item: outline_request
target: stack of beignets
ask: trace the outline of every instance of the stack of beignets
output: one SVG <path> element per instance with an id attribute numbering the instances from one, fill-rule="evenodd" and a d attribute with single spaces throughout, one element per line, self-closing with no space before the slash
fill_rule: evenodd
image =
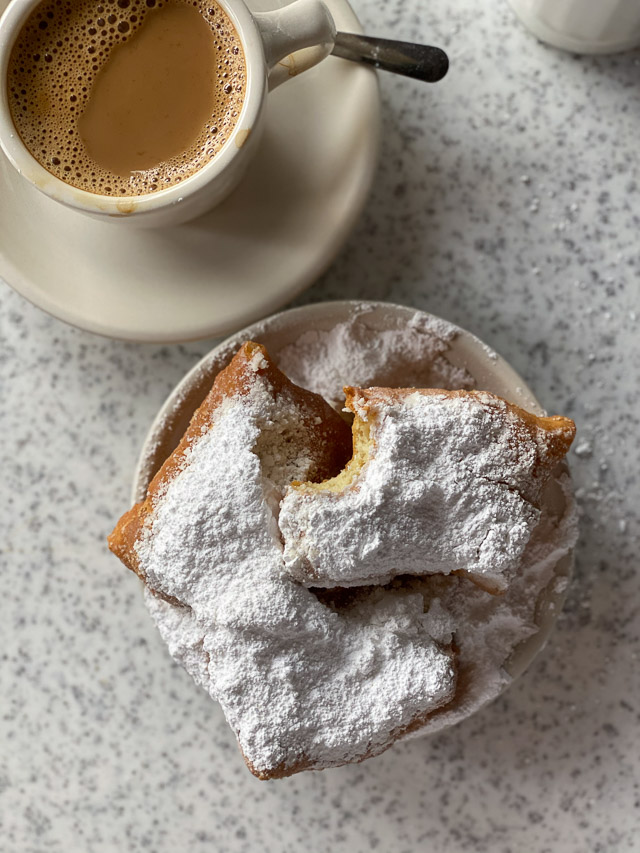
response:
<path id="1" fill-rule="evenodd" d="M 146 499 L 124 514 L 109 539 L 110 549 L 145 582 L 170 651 L 222 707 L 250 770 L 263 779 L 360 760 L 380 752 L 406 733 L 416 730 L 457 695 L 456 641 L 430 617 L 430 600 L 405 575 L 465 573 L 493 592 L 503 590 L 518 568 L 518 559 L 537 520 L 540 490 L 573 439 L 573 423 L 563 418 L 538 419 L 486 393 L 348 388 L 348 406 L 355 415 L 353 445 L 349 426 L 321 397 L 294 385 L 277 369 L 262 346 L 248 341 L 219 375 L 180 443 L 150 483 Z"/>

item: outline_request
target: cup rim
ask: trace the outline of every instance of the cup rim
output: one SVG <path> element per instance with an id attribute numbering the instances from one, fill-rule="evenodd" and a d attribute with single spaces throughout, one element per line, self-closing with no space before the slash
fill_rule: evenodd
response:
<path id="1" fill-rule="evenodd" d="M 23 25 L 29 16 L 43 0 L 11 0 L 0 19 L 0 147 L 16 170 L 28 181 L 47 196 L 67 206 L 86 213 L 118 217 L 137 216 L 175 206 L 197 193 L 221 175 L 240 152 L 249 135 L 258 122 L 267 88 L 267 75 L 263 44 L 254 17 L 242 0 L 214 0 L 229 17 L 240 39 L 245 54 L 246 84 L 244 101 L 236 123 L 227 141 L 216 155 L 199 170 L 178 184 L 150 193 L 128 196 L 108 196 L 90 192 L 66 183 L 51 173 L 33 156 L 20 137 L 12 120 L 8 98 L 8 69 L 11 50 Z"/>

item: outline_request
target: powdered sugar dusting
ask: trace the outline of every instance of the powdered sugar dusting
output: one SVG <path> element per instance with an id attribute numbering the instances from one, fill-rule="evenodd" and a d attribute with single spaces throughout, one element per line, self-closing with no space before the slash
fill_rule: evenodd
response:
<path id="1" fill-rule="evenodd" d="M 432 388 L 473 388 L 473 379 L 464 369 L 456 367 L 447 360 L 446 355 L 450 343 L 457 333 L 456 328 L 441 320 L 416 312 L 409 321 L 403 320 L 400 326 L 379 331 L 371 329 L 367 322 L 367 309 L 363 308 L 346 321 L 338 324 L 328 331 L 312 330 L 305 333 L 292 345 L 285 347 L 275 354 L 280 369 L 296 384 L 320 394 L 337 410 L 345 403 L 342 389 L 345 385 Z"/>
<path id="2" fill-rule="evenodd" d="M 285 564 L 293 577 L 312 586 L 349 586 L 367 583 L 384 583 L 397 574 L 447 574 L 464 570 L 492 589 L 504 590 L 517 570 L 525 548 L 539 520 L 541 511 L 530 501 L 538 496 L 536 485 L 549 432 L 541 429 L 533 437 L 503 401 L 488 394 L 470 393 L 461 397 L 413 392 L 390 395 L 383 391 L 355 389 L 351 407 L 370 423 L 370 456 L 359 475 L 338 493 L 300 488 L 289 488 L 281 505 L 280 526 L 285 542 Z"/>
<path id="3" fill-rule="evenodd" d="M 456 327 L 440 319 L 416 312 L 408 318 L 390 313 L 387 327 L 379 332 L 371 320 L 377 309 L 371 303 L 352 303 L 348 320 L 337 324 L 331 330 L 311 330 L 302 334 L 294 343 L 279 349 L 271 343 L 270 320 L 255 324 L 251 329 L 251 337 L 260 343 L 267 336 L 270 355 L 287 376 L 298 385 L 321 394 L 338 412 L 344 404 L 343 385 L 356 384 L 365 387 L 372 384 L 393 387 L 472 388 L 475 382 L 468 372 L 452 364 L 446 357 L 451 343 L 459 332 Z M 184 406 L 196 408 L 206 394 L 203 389 L 200 399 L 193 400 L 192 390 L 213 382 L 212 363 L 206 359 L 193 369 L 185 388 L 179 388 L 172 394 L 171 405 L 154 425 L 145 445 L 145 456 L 141 463 L 139 478 L 141 483 L 148 484 L 162 461 L 174 448 L 188 424 L 181 416 Z M 216 349 L 215 365 L 219 371 L 227 365 L 246 338 L 236 335 Z M 135 499 L 144 500 L 146 484 Z M 165 444 L 168 435 L 174 438 L 173 444 Z M 352 376 L 361 377 L 354 384 Z"/>
<path id="4" fill-rule="evenodd" d="M 567 586 L 570 567 L 569 557 L 576 542 L 578 518 L 568 475 L 563 474 L 547 486 L 548 496 L 543 502 L 542 517 L 524 552 L 519 572 L 503 595 L 492 597 L 462 577 L 426 578 L 423 582 L 424 597 L 431 602 L 430 613 L 433 608 L 433 596 L 437 596 L 441 610 L 448 616 L 459 651 L 459 664 L 464 687 L 449 706 L 429 722 L 425 731 L 433 732 L 461 721 L 497 696 L 511 681 L 510 670 L 519 669 L 517 657 L 526 641 L 536 643 L 543 609 L 553 610 L 557 601 L 560 605 Z M 565 502 L 560 517 L 549 511 L 549 504 L 557 502 Z M 549 500 L 555 491 L 555 500 Z"/>
<path id="5" fill-rule="evenodd" d="M 137 555 L 150 587 L 180 602 L 179 606 L 148 595 L 148 604 L 171 651 L 221 705 L 245 756 L 257 772 L 267 774 L 301 766 L 330 766 L 378 752 L 390 743 L 393 732 L 448 701 L 456 683 L 450 654 L 433 640 L 428 631 L 423 595 L 399 590 L 368 598 L 345 614 L 322 603 L 314 594 L 285 576 L 273 500 L 291 476 L 306 477 L 313 449 L 304 446 L 304 436 L 285 457 L 274 455 L 264 469 L 257 449 L 265 427 L 270 428 L 284 415 L 285 423 L 296 418 L 295 406 L 276 402 L 264 379 L 258 376 L 248 395 L 227 400 L 217 411 L 214 425 L 192 444 L 184 466 L 154 506 L 152 524 L 137 542 Z"/>

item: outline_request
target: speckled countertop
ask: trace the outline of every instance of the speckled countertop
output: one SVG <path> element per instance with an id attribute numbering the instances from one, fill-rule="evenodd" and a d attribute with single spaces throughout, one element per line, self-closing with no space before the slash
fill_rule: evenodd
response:
<path id="1" fill-rule="evenodd" d="M 27 304 L 4 285 L 0 286 L 1 571 L 0 638 L 0 849 L 5 853 L 138 851 L 389 851 L 581 852 L 640 850 L 640 707 L 639 480 L 640 273 L 638 140 L 640 136 L 640 54 L 606 58 L 578 58 L 542 47 L 518 25 L 505 3 L 434 0 L 427 4 L 358 0 L 357 9 L 369 31 L 409 39 L 423 37 L 449 47 L 453 66 L 445 84 L 430 88 L 383 76 L 384 120 L 383 160 L 368 210 L 331 270 L 299 302 L 359 296 L 407 303 L 432 311 L 473 331 L 513 363 L 549 410 L 573 416 L 580 427 L 572 463 L 583 519 L 575 578 L 564 613 L 544 654 L 502 699 L 453 731 L 398 746 L 365 764 L 263 784 L 246 772 L 220 711 L 168 657 L 144 608 L 137 580 L 106 553 L 104 537 L 127 503 L 133 466 L 148 424 L 167 393 L 212 342 L 162 347 L 109 341 L 69 328 Z"/>

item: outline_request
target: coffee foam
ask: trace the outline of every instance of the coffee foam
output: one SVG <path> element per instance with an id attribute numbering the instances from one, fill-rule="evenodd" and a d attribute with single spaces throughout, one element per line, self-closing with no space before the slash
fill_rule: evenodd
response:
<path id="1" fill-rule="evenodd" d="M 8 71 L 8 91 L 11 115 L 22 141 L 34 157 L 54 176 L 82 190 L 109 196 L 136 196 L 170 187 L 189 177 L 206 165 L 224 146 L 235 126 L 244 100 L 246 73 L 244 54 L 238 35 L 225 12 L 211 0 L 79 0 L 48 0 L 37 7 L 24 25 L 12 50 Z M 193 144 L 182 153 L 152 168 L 123 177 L 101 167 L 88 153 L 78 130 L 78 121 L 89 98 L 93 84 L 114 48 L 130 39 L 154 11 L 168 5 L 194 6 L 211 27 L 219 60 L 216 72 L 216 88 L 222 89 L 215 101 L 216 109 Z"/>

